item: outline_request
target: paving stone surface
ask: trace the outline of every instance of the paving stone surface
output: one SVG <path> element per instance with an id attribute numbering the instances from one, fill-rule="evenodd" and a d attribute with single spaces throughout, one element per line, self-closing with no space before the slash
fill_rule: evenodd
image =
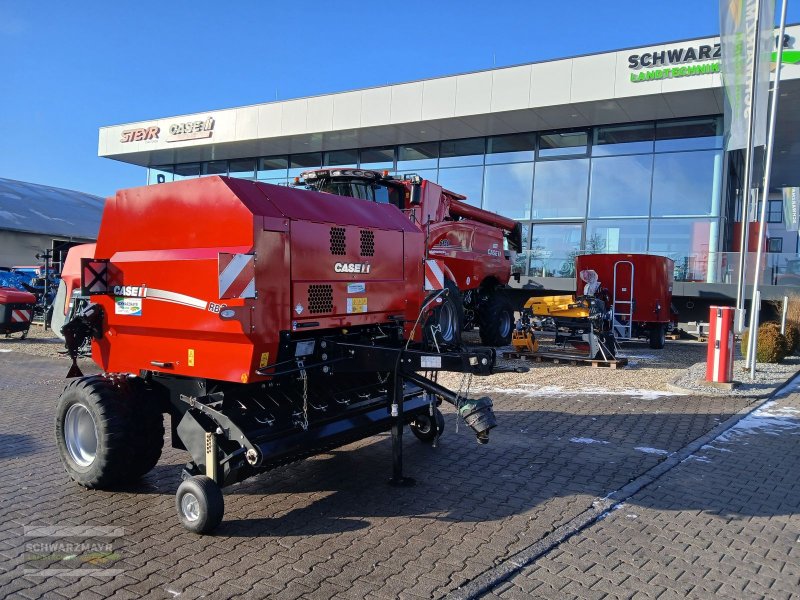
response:
<path id="1" fill-rule="evenodd" d="M 786 389 L 787 394 L 762 407 L 630 499 L 599 522 L 571 538 L 486 595 L 506 599 L 538 597 L 545 598 L 795 598 L 800 597 L 800 382 Z"/>
<path id="2" fill-rule="evenodd" d="M 188 534 L 177 522 L 173 498 L 187 454 L 167 447 L 156 469 L 128 489 L 114 492 L 86 490 L 69 481 L 58 459 L 54 438 L 54 408 L 63 384 L 64 362 L 13 353 L 0 353 L 0 469 L 0 596 L 18 598 L 398 598 L 439 598 L 539 539 L 588 508 L 594 498 L 606 496 L 664 459 L 657 451 L 674 452 L 749 404 L 747 399 L 731 397 L 587 396 L 530 397 L 494 395 L 499 424 L 487 446 L 480 446 L 462 423 L 457 433 L 454 413 L 446 411 L 447 431 L 436 449 L 406 436 L 406 471 L 418 481 L 413 489 L 387 486 L 391 460 L 389 437 L 380 435 L 226 488 L 226 518 L 214 537 Z M 644 577 L 643 564 L 665 560 L 687 545 L 699 552 L 716 542 L 700 530 L 711 523 L 722 530 L 714 515 L 703 511 L 742 490 L 737 484 L 723 495 L 712 493 L 686 507 L 678 494 L 656 493 L 652 509 L 681 508 L 670 524 L 695 532 L 686 539 L 677 533 L 663 545 L 643 550 L 609 579 L 595 573 L 600 566 L 563 564 L 543 573 L 540 581 L 521 576 L 494 593 L 525 593 L 526 586 L 551 585 L 558 595 L 583 594 L 582 573 L 599 579 L 586 587 L 594 598 L 604 588 Z M 37 557 L 28 526 L 87 526 L 123 529 L 120 536 L 102 539 L 114 552 L 95 559 L 96 573 L 77 577 L 62 572 L 77 559 L 62 560 L 56 553 Z M 791 481 L 764 479 L 764 490 L 752 495 L 762 527 L 730 538 L 730 549 L 720 555 L 717 569 L 734 568 L 736 561 L 761 552 L 749 548 L 749 539 L 773 540 L 791 532 L 789 516 L 780 532 L 767 526 L 768 518 L 782 509 L 775 499 L 756 500 L 772 488 L 797 492 Z M 779 576 L 764 566 L 744 583 L 772 587 Z M 682 561 L 659 570 L 652 577 L 669 578 L 683 568 L 688 586 L 692 575 Z M 614 552 L 633 532 L 624 530 L 595 557 Z M 711 469 L 727 457 L 714 455 L 713 462 L 696 466 Z M 648 520 L 640 516 L 623 524 L 637 528 Z M 620 511 L 597 528 L 605 527 L 627 514 Z M 650 529 L 665 529 L 667 522 L 653 521 Z M 737 479 L 744 479 L 749 469 L 736 469 Z M 784 459 L 775 454 L 775 473 Z M 588 557 L 583 547 L 572 552 Z"/>

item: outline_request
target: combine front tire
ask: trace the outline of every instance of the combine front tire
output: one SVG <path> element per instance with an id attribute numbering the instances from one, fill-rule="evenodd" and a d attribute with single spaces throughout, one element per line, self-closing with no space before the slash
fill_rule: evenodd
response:
<path id="1" fill-rule="evenodd" d="M 434 415 L 433 419 L 428 413 L 418 415 L 409 423 L 409 427 L 412 433 L 421 441 L 427 443 L 433 442 L 437 437 L 441 435 L 444 430 L 445 421 L 443 415 L 439 409 L 434 409 Z"/>
<path id="2" fill-rule="evenodd" d="M 436 303 L 432 315 L 426 320 L 424 336 L 433 345 L 434 335 L 438 341 L 450 345 L 460 344 L 461 338 L 464 310 L 460 293 L 455 283 L 448 279 L 444 281 L 446 293 L 441 294 L 441 303 Z"/>
<path id="3" fill-rule="evenodd" d="M 224 510 L 224 499 L 220 487 L 208 476 L 196 475 L 188 478 L 181 483 L 176 493 L 176 508 L 180 522 L 187 529 L 198 534 L 206 534 L 214 530 L 222 521 Z"/>
<path id="4" fill-rule="evenodd" d="M 69 476 L 82 486 L 94 489 L 106 489 L 135 480 L 152 468 L 159 458 L 163 442 L 163 420 L 156 404 L 149 399 L 134 397 L 130 389 L 116 385 L 113 381 L 101 376 L 90 376 L 74 380 L 65 389 L 58 402 L 56 417 L 56 438 L 62 461 Z"/>
<path id="5" fill-rule="evenodd" d="M 510 345 L 514 325 L 514 311 L 512 305 L 506 297 L 496 291 L 491 291 L 487 299 L 478 308 L 479 323 L 479 331 L 482 343 L 487 346 L 497 347 Z"/>

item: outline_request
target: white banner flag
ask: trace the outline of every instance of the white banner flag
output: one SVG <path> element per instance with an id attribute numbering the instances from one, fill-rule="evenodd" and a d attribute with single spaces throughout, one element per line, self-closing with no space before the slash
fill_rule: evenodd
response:
<path id="1" fill-rule="evenodd" d="M 753 147 L 765 145 L 766 139 L 769 87 L 770 62 L 773 44 L 774 18 L 774 0 L 720 0 L 721 50 L 722 73 L 725 99 L 725 150 L 744 149 L 747 144 L 747 123 L 749 111 L 753 108 L 754 128 Z M 757 67 L 755 97 L 751 99 L 751 83 L 753 72 Z M 759 33 L 755 46 L 756 15 L 760 9 Z M 756 56 L 759 62 L 756 68 Z"/>

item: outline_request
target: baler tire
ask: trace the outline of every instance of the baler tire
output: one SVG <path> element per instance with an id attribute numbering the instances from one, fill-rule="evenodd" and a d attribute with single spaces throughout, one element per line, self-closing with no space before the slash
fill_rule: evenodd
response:
<path id="1" fill-rule="evenodd" d="M 131 440 L 134 436 L 130 418 L 130 412 L 120 391 L 112 382 L 101 376 L 89 376 L 74 380 L 67 385 L 58 402 L 56 414 L 56 436 L 59 453 L 68 475 L 79 484 L 89 489 L 109 489 L 121 483 L 129 481 L 133 473 Z"/>
<path id="2" fill-rule="evenodd" d="M 132 443 L 132 454 L 131 477 L 139 478 L 151 471 L 159 461 L 163 448 L 165 432 L 162 412 L 158 403 L 151 393 L 146 390 L 141 379 L 132 379 L 132 390 L 134 397 L 131 405 L 134 411 L 132 416 L 134 431 Z"/>
<path id="3" fill-rule="evenodd" d="M 490 292 L 488 298 L 482 302 L 478 309 L 479 327 L 480 338 L 483 345 L 494 347 L 506 346 L 510 344 L 515 322 L 513 307 L 507 298 L 495 290 Z"/>
<path id="4" fill-rule="evenodd" d="M 432 426 L 431 416 L 427 414 L 421 414 L 409 423 L 409 428 L 415 437 L 421 441 L 427 443 L 432 443 L 436 438 L 441 436 L 444 430 L 445 423 L 443 414 L 438 408 L 434 410 L 434 416 L 437 427 L 436 431 Z"/>
<path id="5" fill-rule="evenodd" d="M 441 339 L 445 344 L 454 345 L 460 343 L 464 317 L 463 303 L 460 292 L 454 282 L 445 278 L 445 288 L 448 292 L 442 296 L 442 302 L 433 310 L 433 314 L 426 320 L 425 324 L 424 339 L 428 340 L 431 346 L 434 346 L 433 341 L 433 335 L 430 330 L 431 325 L 435 325 L 445 318 L 450 322 L 446 328 L 448 335 L 441 334 Z"/>
<path id="6" fill-rule="evenodd" d="M 652 349 L 662 349 L 665 347 L 666 337 L 666 327 L 663 325 L 655 325 L 650 329 L 649 338 L 649 347 Z"/>
<path id="7" fill-rule="evenodd" d="M 209 477 L 202 475 L 195 475 L 186 479 L 179 485 L 176 495 L 176 508 L 180 522 L 188 530 L 198 534 L 206 534 L 211 532 L 221 523 L 224 512 L 224 499 L 220 487 Z"/>

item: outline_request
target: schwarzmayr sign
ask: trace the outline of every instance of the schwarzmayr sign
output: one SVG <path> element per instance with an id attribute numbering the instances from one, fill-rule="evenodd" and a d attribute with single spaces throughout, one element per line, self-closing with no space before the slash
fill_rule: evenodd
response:
<path id="1" fill-rule="evenodd" d="M 629 69 L 636 72 L 630 72 L 630 79 L 633 83 L 715 73 L 721 73 L 721 46 L 719 42 L 712 45 L 698 45 L 629 55 L 628 60 Z M 800 60 L 800 51 L 791 49 L 795 38 L 785 34 L 783 41 L 784 48 L 782 63 L 797 64 Z M 772 59 L 773 66 L 777 59 L 777 52 L 772 52 Z M 778 41 L 776 35 L 775 46 L 777 47 Z"/>
<path id="2" fill-rule="evenodd" d="M 712 45 L 702 45 L 629 55 L 628 60 L 629 69 L 639 71 L 630 73 L 630 80 L 635 83 L 640 82 L 707 74 L 720 72 L 721 45 L 717 43 Z M 695 64 L 702 61 L 714 61 L 701 64 Z"/>

